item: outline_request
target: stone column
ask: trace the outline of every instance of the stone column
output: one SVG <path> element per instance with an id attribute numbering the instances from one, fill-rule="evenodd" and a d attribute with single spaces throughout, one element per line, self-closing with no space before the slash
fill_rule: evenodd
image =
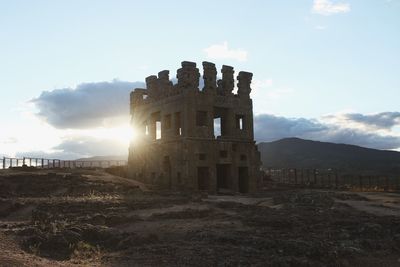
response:
<path id="1" fill-rule="evenodd" d="M 200 73 L 198 68 L 196 68 L 196 63 L 192 62 L 184 61 L 181 64 L 182 68 L 178 69 L 177 74 L 178 84 L 178 88 L 179 86 L 181 90 L 198 90 L 199 84 Z"/>
<path id="2" fill-rule="evenodd" d="M 240 71 L 237 77 L 238 82 L 237 87 L 238 85 L 238 95 L 241 97 L 248 98 L 250 97 L 251 89 L 250 85 L 251 83 L 253 74 L 249 72 Z"/>
<path id="3" fill-rule="evenodd" d="M 163 70 L 158 73 L 158 84 L 160 91 L 160 96 L 162 97 L 166 97 L 172 94 L 173 89 L 173 85 L 171 81 L 169 79 L 169 70 Z"/>
<path id="4" fill-rule="evenodd" d="M 222 74 L 222 80 L 221 84 L 222 88 L 222 94 L 225 95 L 231 95 L 234 88 L 234 71 L 233 67 L 225 65 L 223 65 L 221 70 Z"/>
<path id="5" fill-rule="evenodd" d="M 206 62 L 204 62 L 202 63 L 203 67 L 203 74 L 204 84 L 203 91 L 207 93 L 216 93 L 217 86 L 216 81 L 217 71 L 214 63 Z"/>
<path id="6" fill-rule="evenodd" d="M 157 76 L 153 75 L 146 77 L 146 83 L 148 95 L 148 98 L 153 101 L 153 100 L 157 100 L 159 97 L 159 90 L 158 85 Z"/>

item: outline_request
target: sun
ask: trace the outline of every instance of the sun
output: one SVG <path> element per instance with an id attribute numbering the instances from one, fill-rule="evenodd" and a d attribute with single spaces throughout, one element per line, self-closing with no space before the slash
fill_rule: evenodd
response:
<path id="1" fill-rule="evenodd" d="M 135 131 L 132 126 L 127 125 L 119 127 L 110 129 L 110 134 L 113 135 L 109 137 L 112 138 L 116 139 L 122 143 L 128 145 L 135 141 L 136 137 Z"/>
<path id="2" fill-rule="evenodd" d="M 128 146 L 133 142 L 134 142 L 136 138 L 136 134 L 134 129 L 128 124 L 110 128 L 104 128 L 86 131 L 85 132 L 86 135 L 92 136 L 98 139 L 111 140 L 117 141 L 117 142 L 122 144 Z"/>

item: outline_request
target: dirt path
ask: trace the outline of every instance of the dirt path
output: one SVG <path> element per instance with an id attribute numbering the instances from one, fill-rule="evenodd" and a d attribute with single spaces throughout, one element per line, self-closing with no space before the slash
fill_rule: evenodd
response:
<path id="1" fill-rule="evenodd" d="M 379 216 L 400 216 L 400 194 L 394 193 L 372 192 L 358 192 L 357 194 L 366 200 L 340 200 L 336 199 L 335 201 L 339 203 L 343 203 L 361 211 L 363 211 Z"/>

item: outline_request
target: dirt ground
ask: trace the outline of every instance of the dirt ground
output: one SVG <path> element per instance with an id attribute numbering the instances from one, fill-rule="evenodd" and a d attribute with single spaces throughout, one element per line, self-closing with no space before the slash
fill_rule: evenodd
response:
<path id="1" fill-rule="evenodd" d="M 210 195 L 193 192 L 164 192 L 151 190 L 141 183 L 108 174 L 100 170 L 28 171 L 6 170 L 0 172 L 0 266 L 364 266 L 400 266 L 400 195 L 395 193 L 362 193 L 275 187 L 256 194 L 244 195 Z"/>

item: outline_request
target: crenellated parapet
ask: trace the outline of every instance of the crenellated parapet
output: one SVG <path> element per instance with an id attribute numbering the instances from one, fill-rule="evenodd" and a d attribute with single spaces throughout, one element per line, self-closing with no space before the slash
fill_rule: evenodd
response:
<path id="1" fill-rule="evenodd" d="M 223 65 L 221 71 L 222 79 L 217 79 L 218 74 L 215 64 L 210 62 L 202 61 L 204 86 L 203 88 L 199 88 L 200 73 L 195 62 L 183 61 L 176 74 L 177 82 L 175 86 L 170 79 L 168 70 L 159 71 L 158 76 L 154 75 L 148 76 L 146 79 L 146 85 L 147 89 L 140 89 L 140 92 L 131 96 L 131 103 L 135 105 L 156 101 L 190 91 L 200 93 L 223 96 L 229 97 L 234 96 L 233 92 L 235 87 L 234 70 L 232 66 Z M 253 73 L 242 71 L 237 75 L 237 95 L 241 98 L 248 98 L 252 88 L 250 86 Z"/>

